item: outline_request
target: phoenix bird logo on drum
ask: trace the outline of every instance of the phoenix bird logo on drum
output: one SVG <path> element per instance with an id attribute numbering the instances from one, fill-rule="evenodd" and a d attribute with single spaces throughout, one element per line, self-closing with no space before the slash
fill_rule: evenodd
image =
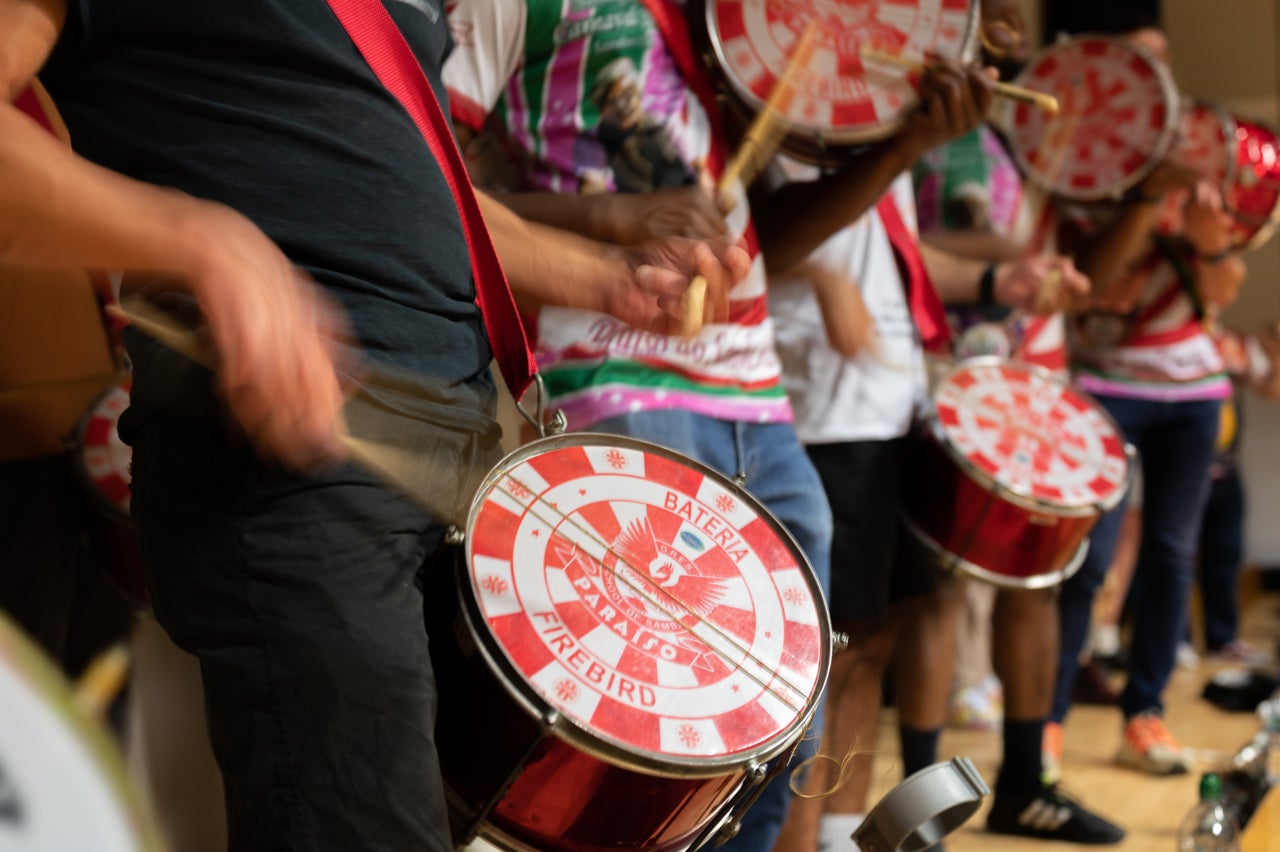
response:
<path id="1" fill-rule="evenodd" d="M 704 615 L 716 607 L 726 592 L 724 581 L 694 573 L 691 563 L 687 568 L 668 542 L 659 543 L 647 518 L 643 520 L 633 520 L 615 541 L 613 547 L 620 557 L 619 561 L 664 590 L 677 603 L 700 615 Z"/>

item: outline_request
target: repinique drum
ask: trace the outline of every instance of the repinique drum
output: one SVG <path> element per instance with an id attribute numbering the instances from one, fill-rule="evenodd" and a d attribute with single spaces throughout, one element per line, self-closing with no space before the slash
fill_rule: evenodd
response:
<path id="1" fill-rule="evenodd" d="M 902 515 L 906 528 L 946 570 L 961 570 L 981 580 L 1012 588 L 1043 588 L 1061 583 L 1078 569 L 1088 548 L 1087 536 L 1101 514 L 1118 504 L 1127 489 L 1132 450 L 1105 411 L 1078 390 L 1041 368 L 1017 362 L 980 357 L 960 364 L 934 391 L 933 410 L 912 457 Z"/>
<path id="2" fill-rule="evenodd" d="M 1084 35 L 1051 45 L 1033 57 L 1016 79 L 1015 84 L 1055 95 L 1062 107 L 1054 117 L 1027 103 L 1006 103 L 1001 119 L 1016 162 L 1028 178 L 1056 196 L 1082 201 L 1116 198 L 1141 181 L 1164 158 L 1174 140 L 1178 123 L 1179 95 L 1169 70 L 1146 50 L 1115 37 Z"/>
<path id="3" fill-rule="evenodd" d="M 731 831 L 776 756 L 790 754 L 810 722 L 828 671 L 831 637 L 824 598 L 802 553 L 782 526 L 744 491 L 714 471 L 653 444 L 614 436 L 574 434 L 541 439 L 515 451 L 489 474 L 473 502 L 454 586 L 428 595 L 433 659 L 441 700 L 437 736 L 455 841 L 465 843 L 477 835 L 505 849 L 582 851 L 631 848 L 668 852 L 695 848 L 722 831 Z"/>
<path id="4" fill-rule="evenodd" d="M 106 730 L 77 707 L 68 684 L 50 660 L 12 623 L 0 615 L 0 773 L 0 848 L 17 852 L 159 852 L 163 847 L 153 827 L 147 820 L 138 796 L 129 784 L 122 758 Z"/>
<path id="5" fill-rule="evenodd" d="M 1235 220 L 1236 226 L 1233 230 L 1236 249 L 1250 249 L 1258 247 L 1269 239 L 1280 219 L 1280 143 L 1274 130 L 1256 121 L 1235 117 L 1235 134 L 1236 168 L 1233 181 L 1229 182 L 1224 193 L 1225 205 Z"/>
<path id="6" fill-rule="evenodd" d="M 90 539 L 94 548 L 94 555 L 102 564 L 108 576 L 121 592 L 134 603 L 145 605 L 147 596 L 141 558 L 130 519 L 130 478 L 131 450 L 119 437 L 117 427 L 119 417 L 129 405 L 129 385 L 127 381 L 109 387 L 87 411 L 78 426 L 74 451 L 77 470 L 92 503 L 98 511 L 90 521 Z"/>
<path id="7" fill-rule="evenodd" d="M 908 113 L 920 102 L 908 73 L 897 64 L 864 55 L 866 49 L 923 63 L 926 53 L 966 62 L 974 56 L 977 40 L 978 3 L 964 0 L 706 0 L 706 31 L 723 75 L 732 93 L 752 114 L 760 111 L 788 64 L 791 51 L 810 20 L 818 20 L 814 58 L 807 68 L 798 69 L 794 82 L 796 94 L 786 115 L 790 128 L 780 147 L 788 154 L 816 165 L 842 161 L 851 146 L 891 136 L 900 130 Z"/>

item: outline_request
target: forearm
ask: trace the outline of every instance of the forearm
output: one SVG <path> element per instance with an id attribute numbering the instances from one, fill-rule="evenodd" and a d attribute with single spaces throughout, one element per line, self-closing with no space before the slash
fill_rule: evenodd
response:
<path id="1" fill-rule="evenodd" d="M 816 181 L 784 184 L 763 198 L 753 198 L 753 215 L 767 269 L 772 273 L 786 270 L 803 260 L 831 236 L 854 222 L 875 204 L 899 174 L 914 163 L 916 156 L 913 149 L 893 139 L 876 146 L 840 172 Z"/>
<path id="2" fill-rule="evenodd" d="M 603 301 L 599 283 L 627 274 L 625 254 L 619 249 L 604 245 L 561 229 L 526 220 L 505 203 L 514 196 L 503 196 L 501 201 L 480 191 L 478 197 L 493 240 L 513 293 L 522 308 L 532 310 L 545 306 L 574 307 L 599 310 Z"/>
<path id="3" fill-rule="evenodd" d="M 617 233 L 608 215 L 608 196 L 603 194 L 574 194 L 547 192 L 516 192 L 493 196 L 504 206 L 528 222 L 538 223 L 603 242 L 617 242 Z"/>
<path id="4" fill-rule="evenodd" d="M 8 103 L 0 103 L 0 210 L 0 263 L 38 267 L 53 267 L 154 270 L 184 275 L 196 266 L 198 254 L 198 221 L 201 202 L 178 192 L 135 181 L 95 165 L 78 156 Z"/>
<path id="5" fill-rule="evenodd" d="M 981 279 L 988 265 L 986 261 L 954 255 L 935 248 L 922 242 L 920 248 L 922 259 L 940 299 L 945 304 L 976 304 L 979 300 Z"/>
<path id="6" fill-rule="evenodd" d="M 1077 267 L 1091 282 L 1092 294 L 1095 299 L 1106 300 L 1113 295 L 1112 290 L 1124 278 L 1131 265 L 1150 249 L 1152 234 L 1159 219 L 1160 205 L 1153 203 L 1139 203 L 1128 206 L 1103 233 L 1077 247 L 1074 253 Z"/>

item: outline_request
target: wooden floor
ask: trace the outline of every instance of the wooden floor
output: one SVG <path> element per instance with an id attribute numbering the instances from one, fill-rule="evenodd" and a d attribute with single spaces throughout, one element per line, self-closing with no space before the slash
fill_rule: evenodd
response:
<path id="1" fill-rule="evenodd" d="M 1174 852 L 1177 824 L 1197 799 L 1198 774 L 1156 779 L 1111 763 L 1120 740 L 1121 718 L 1116 708 L 1079 706 L 1073 709 L 1065 727 L 1064 788 L 1101 814 L 1124 826 L 1129 834 L 1123 844 L 1111 848 L 1128 852 Z M 1224 713 L 1200 698 L 1201 689 L 1214 671 L 1228 666 L 1204 662 L 1195 670 L 1178 669 L 1166 695 L 1166 721 L 1183 744 L 1194 749 L 1200 772 L 1221 765 L 1258 730 L 1253 713 Z M 1079 852 L 1082 847 L 991 835 L 982 830 L 987 812 L 985 807 L 947 841 L 947 852 L 1012 852 L 1019 849 L 1040 852 Z M 999 734 L 946 729 L 940 747 L 941 756 L 968 755 L 989 783 L 993 783 L 1000 756 Z M 1267 649 L 1280 638 L 1280 595 L 1256 593 L 1249 596 L 1241 637 Z M 889 750 L 877 764 L 875 800 L 902 778 L 896 752 L 896 721 L 887 713 L 880 731 L 880 745 Z M 1280 836 L 1270 838 L 1265 848 L 1280 850 Z"/>

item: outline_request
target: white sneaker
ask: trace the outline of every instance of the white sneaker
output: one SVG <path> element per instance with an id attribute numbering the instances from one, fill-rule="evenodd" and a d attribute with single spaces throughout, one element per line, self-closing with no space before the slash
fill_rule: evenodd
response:
<path id="1" fill-rule="evenodd" d="M 1194 670 L 1200 665 L 1201 659 L 1194 647 L 1188 643 L 1182 642 L 1177 646 L 1176 655 L 1176 661 L 1179 668 L 1190 670 Z"/>

